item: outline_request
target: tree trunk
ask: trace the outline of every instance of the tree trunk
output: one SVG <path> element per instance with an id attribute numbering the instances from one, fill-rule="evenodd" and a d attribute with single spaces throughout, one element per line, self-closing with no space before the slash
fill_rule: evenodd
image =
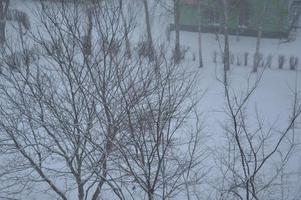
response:
<path id="1" fill-rule="evenodd" d="M 121 10 L 121 17 L 123 22 L 124 28 L 125 40 L 126 54 L 130 59 L 131 57 L 131 48 L 129 38 L 129 33 L 127 24 L 126 19 L 123 12 L 122 7 Z"/>
<path id="2" fill-rule="evenodd" d="M 263 11 L 259 19 L 258 26 L 258 32 L 257 36 L 256 49 L 254 57 L 253 70 L 253 72 L 257 72 L 260 60 L 260 49 L 262 34 L 262 19 L 264 19 L 265 13 L 266 11 L 267 1 L 265 0 L 264 3 Z"/>
<path id="3" fill-rule="evenodd" d="M 5 28 L 6 24 L 5 21 L 1 20 L 0 25 L 0 45 L 2 46 L 4 43 L 6 39 L 5 32 Z"/>
<path id="4" fill-rule="evenodd" d="M 143 0 L 145 13 L 145 17 L 147 32 L 147 49 L 150 60 L 153 60 L 154 56 L 153 47 L 153 42 L 151 30 L 150 19 L 149 13 L 148 4 L 147 0 Z"/>
<path id="5" fill-rule="evenodd" d="M 199 51 L 199 67 L 202 68 L 203 66 L 202 50 L 202 39 L 201 34 L 202 28 L 202 24 L 201 9 L 201 1 L 199 0 L 198 3 L 199 3 L 198 8 L 199 19 L 198 30 L 198 35 Z"/>
<path id="6" fill-rule="evenodd" d="M 259 25 L 258 32 L 256 46 L 255 57 L 254 55 L 253 71 L 254 73 L 257 72 L 260 60 L 260 47 L 262 35 L 262 27 L 260 26 Z"/>
<path id="7" fill-rule="evenodd" d="M 83 183 L 78 183 L 78 200 L 84 200 L 85 192 L 84 193 L 84 188 L 82 184 Z"/>
<path id="8" fill-rule="evenodd" d="M 230 58 L 229 41 L 228 24 L 228 2 L 227 0 L 223 0 L 222 3 L 223 3 L 224 17 L 224 59 L 224 82 L 226 86 L 227 84 L 227 71 L 230 70 Z"/>
<path id="9" fill-rule="evenodd" d="M 5 31 L 6 23 L 6 15 L 8 7 L 9 1 L 10 0 L 3 1 L 5 0 L 0 0 L 0 45 L 3 45 L 6 39 Z"/>
<path id="10" fill-rule="evenodd" d="M 154 194 L 150 191 L 148 191 L 148 200 L 154 200 Z"/>
<path id="11" fill-rule="evenodd" d="M 100 178 L 100 180 L 97 185 L 97 187 L 92 197 L 92 200 L 98 200 L 101 192 L 102 188 L 106 181 L 108 168 L 107 164 L 108 160 L 108 157 L 112 150 L 114 144 L 113 143 L 114 139 L 115 140 L 116 133 L 113 129 L 111 125 L 110 124 L 107 128 L 107 137 L 105 146 L 103 154 L 100 160 L 99 159 L 99 163 L 103 163 L 101 165 L 102 174 Z M 105 112 L 109 122 L 109 124 L 111 123 L 110 116 L 108 108 L 105 108 L 106 111 Z"/>
<path id="12" fill-rule="evenodd" d="M 121 0 L 119 1 L 120 11 L 121 17 L 124 28 L 125 44 L 126 50 L 126 54 L 130 59 L 131 57 L 131 48 L 129 38 L 129 34 L 128 25 L 126 19 L 125 15 L 124 17 L 123 6 L 123 0 Z"/>
<path id="13" fill-rule="evenodd" d="M 174 54 L 175 62 L 177 63 L 179 62 L 181 57 L 180 42 L 180 26 L 179 28 L 180 22 L 180 15 L 179 4 L 179 0 L 174 0 L 174 15 L 175 31 L 175 47 Z"/>
<path id="14" fill-rule="evenodd" d="M 239 23 L 236 29 L 236 40 L 237 42 L 240 41 L 240 30 L 241 26 Z M 238 19 L 238 21 L 239 21 L 239 20 Z"/>
<path id="15" fill-rule="evenodd" d="M 86 11 L 86 15 L 87 21 L 86 26 L 87 26 L 85 35 L 84 40 L 84 44 L 83 51 L 84 55 L 88 57 L 90 55 L 92 55 L 92 32 L 93 26 L 92 13 L 92 8 L 90 7 L 88 7 Z"/>
<path id="16" fill-rule="evenodd" d="M 3 0 L 0 0 L 0 43 L 2 46 L 5 41 L 5 24 L 4 11 Z"/>

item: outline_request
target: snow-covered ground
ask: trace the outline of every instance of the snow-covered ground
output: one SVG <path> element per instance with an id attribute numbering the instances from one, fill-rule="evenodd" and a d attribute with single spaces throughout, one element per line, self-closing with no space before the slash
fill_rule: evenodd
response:
<path id="1" fill-rule="evenodd" d="M 256 109 L 260 115 L 260 117 L 264 122 L 264 126 L 267 128 L 274 124 L 275 132 L 285 127 L 289 121 L 289 117 L 292 111 L 292 103 L 294 100 L 293 92 L 296 87 L 298 91 L 301 91 L 301 63 L 297 71 L 290 71 L 288 60 L 290 56 L 297 56 L 301 62 L 301 29 L 295 41 L 285 42 L 275 39 L 262 39 L 261 50 L 264 56 L 273 55 L 273 60 L 271 69 L 265 69 L 259 85 L 248 104 L 250 124 L 256 123 Z M 226 115 L 222 112 L 225 107 L 225 96 L 223 86 L 218 79 L 222 79 L 223 73 L 223 68 L 222 63 L 213 64 L 213 52 L 220 52 L 220 46 L 223 42 L 223 38 L 220 34 L 220 43 L 216 39 L 215 34 L 202 34 L 202 45 L 204 64 L 204 68 L 198 68 L 198 34 L 194 33 L 181 31 L 181 44 L 189 49 L 185 60 L 182 64 L 185 68 L 196 72 L 198 76 L 197 85 L 197 90 L 205 92 L 198 107 L 202 115 L 204 122 L 204 133 L 208 136 L 206 145 L 211 150 L 219 148 L 223 143 L 221 138 L 224 138 L 224 133 L 222 125 L 225 121 Z M 231 65 L 231 69 L 229 73 L 229 80 L 230 88 L 234 90 L 237 95 L 246 91 L 247 84 L 252 84 L 258 77 L 263 69 L 262 67 L 258 73 L 252 73 L 252 56 L 255 52 L 256 38 L 250 37 L 240 37 L 238 41 L 236 36 L 230 36 L 230 50 L 236 55 L 242 55 L 246 52 L 250 53 L 248 66 L 243 66 Z M 288 197 L 288 199 L 300 199 L 301 183 L 301 149 L 297 146 L 293 156 L 288 165 L 288 173 L 292 174 L 289 181 L 290 188 L 286 190 L 286 193 L 300 193 L 295 196 Z M 166 40 L 166 30 L 171 16 L 162 17 L 161 15 L 153 19 L 153 31 L 157 37 L 155 38 L 162 41 Z M 33 8 L 32 3 L 28 3 L 24 6 L 22 0 L 12 0 L 12 6 L 30 12 Z M 278 69 L 277 62 L 279 55 L 285 55 L 286 59 L 285 66 L 283 70 Z M 297 143 L 301 142 L 300 129 L 297 129 L 296 139 Z M 208 165 L 214 163 L 209 158 Z M 133 36 L 133 41 L 140 37 Z M 172 48 L 173 35 L 171 41 L 170 48 Z M 34 18 L 31 13 L 30 18 Z M 195 61 L 192 57 L 196 57 Z M 215 177 L 214 173 L 211 177 Z M 212 173 L 217 171 L 212 170 Z"/>

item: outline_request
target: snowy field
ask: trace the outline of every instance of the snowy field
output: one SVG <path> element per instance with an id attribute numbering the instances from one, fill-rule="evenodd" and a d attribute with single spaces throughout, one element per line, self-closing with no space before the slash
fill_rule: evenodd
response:
<path id="1" fill-rule="evenodd" d="M 299 63 L 298 69 L 294 71 L 290 71 L 288 60 L 290 56 L 297 56 L 301 62 L 301 30 L 299 30 L 295 41 L 286 42 L 276 39 L 262 39 L 261 47 L 261 51 L 264 56 L 273 55 L 273 60 L 271 68 L 260 68 L 258 73 L 252 73 L 252 58 L 255 51 L 256 38 L 240 36 L 238 41 L 236 36 L 230 36 L 230 51 L 236 55 L 242 55 L 246 52 L 250 53 L 248 66 L 232 64 L 229 72 L 229 87 L 232 92 L 238 96 L 246 92 L 247 87 L 253 85 L 258 78 L 262 75 L 260 82 L 247 104 L 248 122 L 248 126 L 252 127 L 256 125 L 258 116 L 262 121 L 262 127 L 266 130 L 273 126 L 272 131 L 276 134 L 287 126 L 293 108 L 292 107 L 294 100 L 294 91 L 297 91 L 301 96 L 301 63 Z M 196 89 L 202 96 L 200 103 L 198 105 L 198 110 L 202 115 L 204 138 L 204 145 L 209 155 L 204 162 L 204 167 L 208 173 L 205 178 L 206 182 L 220 181 L 220 172 L 213 158 L 215 150 L 221 150 L 226 140 L 224 130 L 224 126 L 227 120 L 227 115 L 223 112 L 226 108 L 226 104 L 224 88 L 220 81 L 223 77 L 223 66 L 221 62 L 213 63 L 213 56 L 214 52 L 220 52 L 220 44 L 223 45 L 223 36 L 219 35 L 220 41 L 218 42 L 215 34 L 202 34 L 202 45 L 204 64 L 204 68 L 198 68 L 198 34 L 189 32 L 181 31 L 180 36 L 180 41 L 183 46 L 188 49 L 185 59 L 181 64 L 183 68 L 193 72 L 197 75 Z M 301 145 L 296 145 L 293 151 L 292 156 L 285 168 L 284 172 L 286 185 L 284 191 L 285 200 L 296 200 L 301 199 Z M 167 41 L 166 36 L 166 32 L 167 26 L 171 20 L 171 16 L 163 16 L 164 14 L 155 14 L 152 23 L 153 31 L 156 41 Z M 22 0 L 13 0 L 11 7 L 23 10 L 29 14 L 32 20 L 35 15 L 31 13 L 34 7 L 32 2 L 28 2 L 24 5 Z M 196 190 L 205 195 L 200 199 L 218 199 L 212 194 L 214 190 L 210 185 L 205 183 Z M 41 194 L 36 194 L 34 190 L 29 197 L 20 199 L 51 199 L 49 196 L 45 197 Z M 278 56 L 283 55 L 287 58 L 283 69 L 278 69 Z M 301 144 L 301 132 L 297 124 L 295 138 L 296 144 Z M 274 170 L 277 165 L 277 159 L 271 161 L 265 171 Z M 137 41 L 140 34 L 132 35 L 131 40 Z M 172 31 L 171 40 L 169 46 L 173 47 L 174 34 Z M 13 29 L 8 27 L 8 37 L 13 34 Z M 138 26 L 142 27 L 140 31 L 144 31 L 143 20 Z M 35 29 L 36 24 L 32 22 L 32 30 Z M 177 199 L 185 199 L 186 197 L 179 197 Z M 270 141 L 272 147 L 274 141 Z M 299 118 L 297 122 L 301 123 Z M 281 198 L 275 197 L 275 200 Z"/>

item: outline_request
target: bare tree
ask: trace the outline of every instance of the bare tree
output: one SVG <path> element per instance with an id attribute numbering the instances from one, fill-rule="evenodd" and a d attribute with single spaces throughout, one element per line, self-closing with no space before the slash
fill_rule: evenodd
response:
<path id="1" fill-rule="evenodd" d="M 131 97 L 127 102 L 127 111 L 126 122 L 129 126 L 127 132 L 129 133 L 125 139 L 127 145 L 117 144 L 122 155 L 121 170 L 128 178 L 124 180 L 132 180 L 131 185 L 134 182 L 139 191 L 143 191 L 149 200 L 158 198 L 165 199 L 169 199 L 187 186 L 188 188 L 199 183 L 203 171 L 198 168 L 205 154 L 200 147 L 201 130 L 199 126 L 192 131 L 183 129 L 186 119 L 194 113 L 195 102 L 187 102 L 193 91 L 193 80 L 190 73 L 178 74 L 178 66 L 173 64 L 173 61 L 166 62 L 167 58 L 161 52 L 149 70 L 144 68 L 142 73 L 138 73 L 143 75 L 143 80 L 147 80 L 147 83 L 141 82 L 144 86 L 130 89 Z M 140 101 L 139 106 L 133 107 L 132 103 L 139 96 L 143 97 Z M 124 96 L 127 96 L 127 89 L 124 88 Z M 186 136 L 181 136 L 184 132 Z M 181 147 L 181 152 L 178 151 Z"/>
<path id="2" fill-rule="evenodd" d="M 38 32 L 34 32 L 28 37 L 24 38 L 23 43 L 19 40 L 12 41 L 12 46 L 8 45 L 4 53 L 8 53 L 22 50 L 21 59 L 25 56 L 25 52 L 37 53 L 39 58 L 30 63 L 21 61 L 11 73 L 5 55 L 3 61 L 7 66 L 7 70 L 1 78 L 1 109 L 0 113 L 1 123 L 1 150 L 6 152 L 7 160 L 4 164 L 5 174 L 2 178 L 7 180 L 4 187 L 8 192 L 26 189 L 30 186 L 44 190 L 46 194 L 53 195 L 61 199 L 69 199 L 70 194 L 75 199 L 99 199 L 103 185 L 107 185 L 118 199 L 125 199 L 113 183 L 109 183 L 107 179 L 111 154 L 114 150 L 113 141 L 119 139 L 117 129 L 123 110 L 116 107 L 116 105 L 122 105 L 116 91 L 116 75 L 124 75 L 134 65 L 129 65 L 119 44 L 123 42 L 123 35 L 119 35 L 120 13 L 116 12 L 118 5 L 94 3 L 94 7 L 97 11 L 90 16 L 89 23 L 93 20 L 98 42 L 90 48 L 93 52 L 88 58 L 84 40 L 85 28 L 84 5 L 76 3 L 71 5 L 64 2 L 58 3 L 49 3 L 47 9 L 37 11 L 39 21 L 41 25 Z M 17 165 L 12 165 L 16 157 L 20 160 Z M 129 68 L 119 71 L 115 70 L 127 66 Z M 35 186 L 39 183 L 39 187 Z"/>
<path id="3" fill-rule="evenodd" d="M 221 167 L 222 177 L 222 186 L 218 189 L 220 193 L 220 199 L 263 199 L 268 199 L 267 194 L 270 189 L 275 186 L 275 184 L 291 155 L 295 146 L 294 137 L 294 125 L 296 120 L 300 117 L 301 111 L 301 107 L 296 95 L 293 104 L 294 111 L 290 117 L 287 126 L 278 131 L 281 134 L 276 134 L 274 125 L 267 128 L 261 119 L 258 110 L 256 110 L 257 119 L 257 127 L 253 128 L 248 124 L 252 123 L 248 119 L 248 102 L 255 91 L 261 79 L 262 73 L 258 80 L 247 91 L 242 94 L 236 95 L 229 87 L 225 85 L 226 97 L 226 109 L 225 111 L 229 121 L 224 127 L 226 135 L 226 147 L 221 149 L 222 153 L 218 159 Z M 276 165 L 270 161 L 275 158 L 280 160 L 275 170 L 271 171 L 271 165 Z M 282 159 L 278 159 L 280 154 Z"/>
<path id="4" fill-rule="evenodd" d="M 15 38 L 8 42 L 1 58 L 5 68 L 0 78 L 0 149 L 5 160 L 1 165 L 0 180 L 5 181 L 0 186 L 0 190 L 9 198 L 13 198 L 19 193 L 21 195 L 30 194 L 31 189 L 42 192 L 47 197 L 51 196 L 56 199 L 89 199 L 96 200 L 102 198 L 128 199 L 132 194 L 130 180 L 134 179 L 134 183 L 152 199 L 156 196 L 163 196 L 165 200 L 180 191 L 189 190 L 190 186 L 198 184 L 202 176 L 202 171 L 198 169 L 203 154 L 199 149 L 201 129 L 199 124 L 191 131 L 185 128 L 186 122 L 193 119 L 196 101 L 190 101 L 193 97 L 194 73 L 188 73 L 175 64 L 173 58 L 168 56 L 168 51 L 163 48 L 154 49 L 154 62 L 149 62 L 133 50 L 131 58 L 128 55 L 120 2 L 98 1 L 92 4 L 70 3 L 62 2 L 48 2 L 47 7 L 37 5 L 36 16 L 39 23 L 38 31 L 25 36 L 23 39 Z M 87 15 L 86 7 L 91 8 L 91 15 Z M 127 24 L 128 30 L 132 30 L 131 24 Z M 89 44 L 87 52 L 87 35 Z M 184 132 L 188 136 L 183 138 Z"/>

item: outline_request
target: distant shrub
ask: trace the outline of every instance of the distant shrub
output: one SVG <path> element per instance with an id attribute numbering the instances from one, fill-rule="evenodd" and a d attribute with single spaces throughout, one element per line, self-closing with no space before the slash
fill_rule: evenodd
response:
<path id="1" fill-rule="evenodd" d="M 150 48 L 146 40 L 141 40 L 143 41 L 139 41 L 137 46 L 137 50 L 139 57 L 147 57 L 149 56 L 153 57 L 153 50 L 151 46 Z"/>
<path id="2" fill-rule="evenodd" d="M 255 52 L 254 56 L 253 60 L 254 58 L 254 65 L 256 65 L 258 67 L 263 67 L 264 63 L 263 65 L 264 61 L 263 54 L 261 53 L 256 54 Z"/>
<path id="3" fill-rule="evenodd" d="M 91 42 L 92 40 L 90 36 L 89 35 L 85 35 L 82 37 L 83 45 L 83 51 L 84 55 L 91 55 L 92 53 L 92 42 Z"/>
<path id="4" fill-rule="evenodd" d="M 248 64 L 248 60 L 249 54 L 250 53 L 246 52 L 244 54 L 244 65 L 247 66 Z"/>
<path id="5" fill-rule="evenodd" d="M 217 64 L 215 63 L 217 63 L 218 53 L 219 52 L 215 51 L 213 53 L 213 63 Z"/>
<path id="6" fill-rule="evenodd" d="M 37 49 L 33 47 L 31 49 L 27 49 L 20 51 L 14 52 L 6 56 L 5 57 L 3 60 L 3 64 L 5 64 L 8 68 L 9 70 L 14 71 L 21 69 L 22 66 L 28 66 L 39 59 L 39 53 L 42 53 L 38 51 L 37 50 Z"/>
<path id="7" fill-rule="evenodd" d="M 235 57 L 233 53 L 231 51 L 230 54 L 230 64 L 233 65 L 235 60 Z"/>
<path id="8" fill-rule="evenodd" d="M 31 26 L 30 21 L 28 16 L 25 12 L 15 9 L 9 9 L 7 13 L 7 20 L 16 21 L 19 23 L 21 23 L 26 30 L 29 30 Z"/>
<path id="9" fill-rule="evenodd" d="M 166 27 L 166 36 L 168 43 L 170 41 L 171 35 L 171 29 L 169 25 L 167 29 Z"/>
<path id="10" fill-rule="evenodd" d="M 116 40 L 114 40 L 108 41 L 107 39 L 103 39 L 102 43 L 102 47 L 106 52 L 107 53 L 110 55 L 117 55 L 119 53 L 120 47 L 120 46 Z"/>
<path id="11" fill-rule="evenodd" d="M 222 63 L 225 64 L 225 55 L 226 54 L 222 53 L 221 54 Z"/>
<path id="12" fill-rule="evenodd" d="M 265 66 L 263 67 L 267 68 L 271 68 L 273 57 L 272 55 L 268 55 L 266 59 Z"/>
<path id="13" fill-rule="evenodd" d="M 236 58 L 236 64 L 237 66 L 241 66 L 242 62 L 241 60 L 241 56 L 238 54 Z"/>
<path id="14" fill-rule="evenodd" d="M 32 47 L 34 48 L 28 49 L 23 51 L 22 56 L 22 64 L 26 66 L 28 66 L 32 64 L 32 63 L 36 61 L 40 58 L 39 56 L 39 52 L 37 52 L 36 48 Z"/>
<path id="15" fill-rule="evenodd" d="M 289 60 L 290 70 L 296 70 L 298 65 L 298 58 L 293 56 L 291 56 Z"/>
<path id="16" fill-rule="evenodd" d="M 22 54 L 21 54 L 17 52 L 11 54 L 7 56 L 6 55 L 5 62 L 5 63 L 11 71 L 13 71 L 17 70 L 20 66 L 22 62 L 22 56 L 23 58 Z"/>
<path id="17" fill-rule="evenodd" d="M 283 69 L 286 59 L 284 55 L 279 55 L 278 60 L 278 67 L 279 69 Z"/>
<path id="18" fill-rule="evenodd" d="M 52 41 L 46 41 L 44 45 L 44 47 L 48 55 L 61 55 L 63 52 L 63 48 L 62 44 L 60 40 L 56 40 Z"/>
<path id="19" fill-rule="evenodd" d="M 173 58 L 175 62 L 175 63 L 179 63 L 180 61 L 185 59 L 187 52 L 189 52 L 189 47 L 187 47 L 182 46 L 181 45 L 180 50 L 179 52 L 176 52 L 174 48 L 173 53 Z"/>
<path id="20" fill-rule="evenodd" d="M 264 56 L 262 54 L 261 57 L 259 65 L 261 67 L 265 67 L 266 60 Z"/>

